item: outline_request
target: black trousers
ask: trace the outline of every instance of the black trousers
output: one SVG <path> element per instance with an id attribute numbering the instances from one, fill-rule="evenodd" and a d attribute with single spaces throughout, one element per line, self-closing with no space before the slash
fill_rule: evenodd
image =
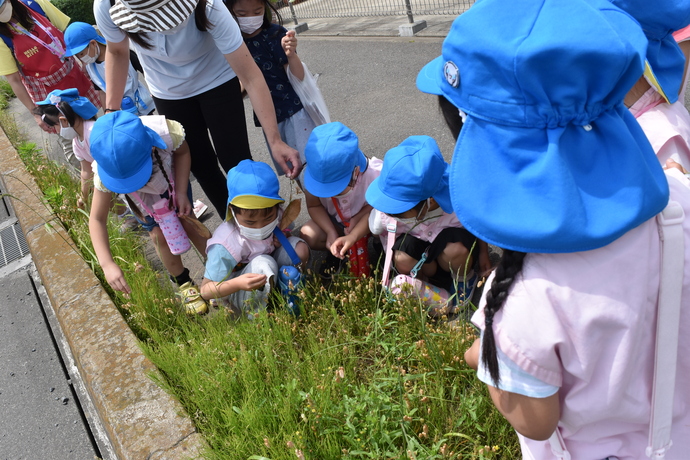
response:
<path id="1" fill-rule="evenodd" d="M 191 170 L 202 188 L 221 218 L 225 218 L 228 196 L 225 176 L 220 167 L 226 172 L 245 159 L 251 159 L 246 123 L 244 105 L 240 90 L 239 79 L 236 77 L 230 81 L 199 95 L 179 100 L 154 99 L 158 113 L 178 122 L 184 127 L 192 158 Z"/>

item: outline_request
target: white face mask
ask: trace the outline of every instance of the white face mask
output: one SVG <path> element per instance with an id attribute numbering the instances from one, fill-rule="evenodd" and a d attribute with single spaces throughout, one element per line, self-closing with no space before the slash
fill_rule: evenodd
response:
<path id="1" fill-rule="evenodd" d="M 276 228 L 278 224 L 278 218 L 276 215 L 276 219 L 265 226 L 260 228 L 251 228 L 243 226 L 239 223 L 233 211 L 233 217 L 240 231 L 240 234 L 246 238 L 252 240 L 258 240 L 256 241 L 264 240 L 270 237 L 273 233 L 274 228 Z"/>
<path id="2" fill-rule="evenodd" d="M 88 46 L 88 48 L 87 52 L 84 56 L 80 57 L 80 59 L 85 65 L 91 64 L 96 62 L 100 54 L 100 47 L 97 46 L 96 51 L 96 55 L 92 57 L 91 55 L 90 57 L 91 42 Z"/>
<path id="3" fill-rule="evenodd" d="M 178 25 L 170 29 L 164 31 L 160 31 L 161 34 L 166 35 L 171 35 L 176 33 L 186 27 L 191 17 L 190 15 L 188 18 Z"/>
<path id="4" fill-rule="evenodd" d="M 259 16 L 238 17 L 237 20 L 239 26 L 242 33 L 249 35 L 253 33 L 259 29 L 263 25 L 264 19 L 264 14 Z"/>
<path id="5" fill-rule="evenodd" d="M 11 20 L 12 14 L 13 11 L 12 6 L 9 0 L 6 0 L 2 8 L 0 8 L 0 22 L 5 23 L 9 22 Z"/>
<path id="6" fill-rule="evenodd" d="M 73 140 L 76 136 L 77 138 L 77 133 L 74 129 L 74 128 L 70 126 L 71 127 L 61 127 L 60 129 L 60 133 L 59 135 L 64 138 L 69 140 Z"/>

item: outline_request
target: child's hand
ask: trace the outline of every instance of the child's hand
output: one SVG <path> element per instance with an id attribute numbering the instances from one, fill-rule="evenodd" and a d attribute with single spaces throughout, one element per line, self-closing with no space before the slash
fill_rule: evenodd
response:
<path id="1" fill-rule="evenodd" d="M 288 58 L 293 54 L 296 54 L 297 43 L 297 39 L 295 35 L 295 32 L 291 30 L 287 32 L 285 36 L 281 39 L 281 44 L 285 53 Z"/>
<path id="2" fill-rule="evenodd" d="M 488 252 L 489 251 L 480 251 L 479 256 L 479 266 L 480 276 L 487 276 L 491 273 L 492 267 Z"/>
<path id="3" fill-rule="evenodd" d="M 464 358 L 468 366 L 476 371 L 478 369 L 480 344 L 479 339 L 476 339 L 473 343 L 471 347 L 465 352 Z"/>
<path id="4" fill-rule="evenodd" d="M 117 264 L 113 263 L 102 267 L 107 281 L 112 288 L 117 291 L 120 291 L 127 295 L 131 294 L 131 290 L 127 282 L 121 269 Z"/>
<path id="5" fill-rule="evenodd" d="M 340 259 L 344 259 L 348 251 L 354 244 L 352 240 L 346 236 L 336 239 L 330 246 L 330 250 L 332 255 Z"/>
<path id="6" fill-rule="evenodd" d="M 186 193 L 184 194 L 178 194 L 177 195 L 178 215 L 188 215 L 192 212 L 193 208 Z"/>
<path id="7" fill-rule="evenodd" d="M 266 275 L 260 274 L 248 273 L 235 278 L 239 289 L 246 291 L 250 291 L 263 288 L 267 280 Z"/>
<path id="8" fill-rule="evenodd" d="M 82 210 L 85 210 L 86 207 L 85 202 L 80 196 L 77 200 L 77 207 Z"/>
<path id="9" fill-rule="evenodd" d="M 665 164 L 662 169 L 666 169 L 675 168 L 682 172 L 683 174 L 687 174 L 687 172 L 685 168 L 680 164 L 671 159 L 667 159 Z"/>

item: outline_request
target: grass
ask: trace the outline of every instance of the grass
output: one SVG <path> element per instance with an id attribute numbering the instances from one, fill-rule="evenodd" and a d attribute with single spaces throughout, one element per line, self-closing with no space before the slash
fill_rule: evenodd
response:
<path id="1" fill-rule="evenodd" d="M 519 458 L 520 452 L 514 432 L 492 405 L 485 388 L 464 363 L 462 356 L 475 337 L 472 327 L 463 321 L 453 330 L 444 322 L 430 322 L 418 301 L 386 298 L 375 278 L 357 280 L 341 275 L 327 289 L 318 282 L 310 282 L 301 293 L 303 313 L 298 320 L 280 308 L 258 315 L 254 321 L 234 320 L 222 310 L 205 317 L 188 317 L 175 299 L 166 275 L 153 270 L 143 255 L 141 237 L 131 233 L 121 235 L 111 227 L 112 254 L 125 272 L 134 293 L 128 300 L 108 289 L 94 255 L 88 233 L 88 214 L 75 208 L 79 185 L 63 167 L 51 162 L 32 144 L 23 143 L 16 137 L 18 151 L 42 189 L 46 201 L 62 221 L 84 257 L 101 280 L 140 341 L 145 353 L 161 371 L 151 377 L 180 401 L 208 443 L 207 459 L 474 459 Z M 5 125 L 8 119 L 3 115 L 0 120 L 7 133 L 17 129 Z"/>

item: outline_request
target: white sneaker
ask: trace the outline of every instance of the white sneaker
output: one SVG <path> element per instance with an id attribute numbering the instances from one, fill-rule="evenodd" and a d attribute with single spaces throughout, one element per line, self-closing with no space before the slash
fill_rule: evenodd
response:
<path id="1" fill-rule="evenodd" d="M 196 218 L 198 219 L 205 213 L 208 208 L 208 206 L 199 200 L 195 200 L 194 204 L 193 205 L 193 211 Z"/>

